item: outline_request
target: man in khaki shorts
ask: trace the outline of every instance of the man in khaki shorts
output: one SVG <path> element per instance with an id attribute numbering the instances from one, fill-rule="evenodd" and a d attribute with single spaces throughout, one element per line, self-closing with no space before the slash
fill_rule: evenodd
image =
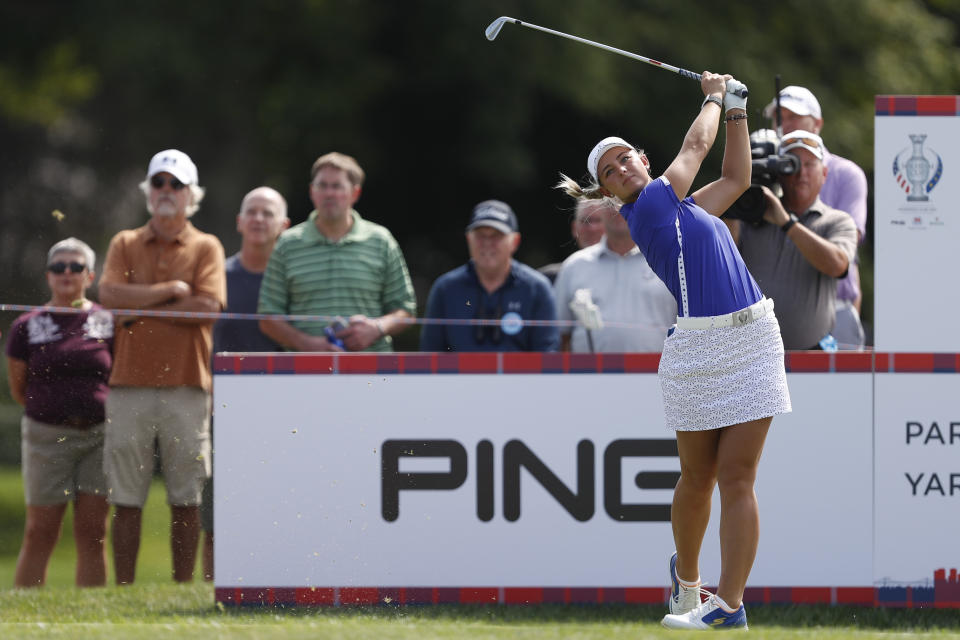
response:
<path id="1" fill-rule="evenodd" d="M 212 331 L 213 319 L 132 316 L 118 318 L 110 393 L 108 397 L 104 458 L 109 500 L 116 508 L 111 532 L 117 584 L 134 583 L 142 514 L 154 468 L 154 447 L 159 449 L 170 512 L 174 581 L 192 581 L 199 534 L 198 508 L 203 481 L 210 475 L 210 411 Z M 223 247 L 215 236 L 198 231 L 187 219 L 195 213 L 203 196 L 194 162 L 181 151 L 171 149 L 156 154 L 151 160 L 145 181 L 141 185 L 151 217 L 142 228 L 120 231 L 110 243 L 99 288 L 102 304 L 108 308 L 158 310 L 181 312 L 218 312 L 226 306 L 226 291 Z"/>

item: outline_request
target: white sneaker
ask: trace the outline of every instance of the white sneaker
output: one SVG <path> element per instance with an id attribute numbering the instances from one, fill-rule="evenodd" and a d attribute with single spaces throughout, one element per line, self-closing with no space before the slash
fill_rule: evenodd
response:
<path id="1" fill-rule="evenodd" d="M 722 607 L 715 594 L 710 594 L 707 599 L 693 610 L 681 615 L 667 614 L 661 621 L 662 626 L 672 629 L 702 630 L 711 629 L 737 629 L 748 630 L 747 619 L 744 607 L 742 603 L 735 612 L 728 612 Z"/>
<path id="2" fill-rule="evenodd" d="M 671 596 L 669 600 L 669 608 L 671 614 L 682 615 L 692 610 L 701 604 L 701 593 L 700 582 L 695 586 L 691 587 L 687 587 L 681 584 L 676 570 L 677 558 L 676 551 L 670 558 L 669 566 L 671 585 Z"/>

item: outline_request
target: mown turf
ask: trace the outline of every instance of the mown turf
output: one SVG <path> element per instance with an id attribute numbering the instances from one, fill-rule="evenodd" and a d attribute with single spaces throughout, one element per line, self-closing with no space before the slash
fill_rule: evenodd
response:
<path id="1" fill-rule="evenodd" d="M 132 638 L 176 637 L 181 638 L 395 638 L 406 640 L 473 638 L 516 638 L 546 640 L 566 638 L 608 640 L 616 638 L 684 638 L 692 635 L 667 631 L 658 626 L 663 607 L 607 606 L 444 606 L 317 609 L 219 608 L 212 603 L 212 588 L 208 585 L 143 584 L 131 587 L 82 590 L 66 587 L 0 591 L 0 638 L 41 637 Z M 889 638 L 893 636 L 931 638 L 959 637 L 960 612 L 945 610 L 883 610 L 837 607 L 767 607 L 750 609 L 751 637 L 792 639 L 803 638 Z"/>

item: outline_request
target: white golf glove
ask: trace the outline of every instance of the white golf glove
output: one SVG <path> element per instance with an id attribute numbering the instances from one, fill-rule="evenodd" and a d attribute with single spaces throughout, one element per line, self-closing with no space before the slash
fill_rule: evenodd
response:
<path id="1" fill-rule="evenodd" d="M 729 112 L 731 109 L 738 108 L 746 110 L 747 99 L 746 94 L 747 86 L 735 79 L 731 77 L 726 84 L 726 92 L 724 98 L 724 102 L 725 112 Z M 744 93 L 744 97 L 737 95 L 737 92 L 742 90 Z"/>
<path id="2" fill-rule="evenodd" d="M 603 322 L 599 308 L 593 303 L 590 289 L 583 288 L 575 291 L 573 298 L 569 304 L 570 309 L 579 322 L 588 330 L 598 330 L 603 328 Z"/>

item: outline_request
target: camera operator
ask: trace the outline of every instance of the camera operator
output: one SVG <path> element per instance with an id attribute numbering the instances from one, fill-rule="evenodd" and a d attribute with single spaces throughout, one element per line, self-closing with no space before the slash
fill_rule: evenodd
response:
<path id="1" fill-rule="evenodd" d="M 826 205 L 818 198 L 827 175 L 822 139 L 814 133 L 798 130 L 783 136 L 778 154 L 793 154 L 799 159 L 800 167 L 795 173 L 778 177 L 784 196 L 779 200 L 767 186 L 762 187 L 766 202 L 762 223 L 758 225 L 745 224 L 738 220 L 726 220 L 746 264 L 764 293 L 775 301 L 784 347 L 793 350 L 816 349 L 834 350 L 837 342 L 831 335 L 835 320 L 835 300 L 838 279 L 845 276 L 855 254 L 857 241 L 857 229 L 850 215 Z"/>
<path id="2" fill-rule="evenodd" d="M 864 171 L 852 161 L 831 153 L 823 147 L 823 162 L 828 170 L 828 177 L 821 191 L 820 198 L 826 204 L 849 214 L 855 222 L 858 232 L 858 244 L 862 241 L 866 230 L 867 208 L 867 181 Z M 855 349 L 864 346 L 864 333 L 860 318 L 860 312 L 862 297 L 856 257 L 850 265 L 847 276 L 839 280 L 837 288 L 836 321 L 834 332 L 841 348 Z M 804 87 L 788 86 L 779 92 L 781 128 L 784 134 L 797 130 L 809 131 L 819 135 L 824 123 L 820 105 L 814 94 Z M 777 100 L 773 100 L 764 108 L 763 115 L 776 124 L 776 110 Z"/>

